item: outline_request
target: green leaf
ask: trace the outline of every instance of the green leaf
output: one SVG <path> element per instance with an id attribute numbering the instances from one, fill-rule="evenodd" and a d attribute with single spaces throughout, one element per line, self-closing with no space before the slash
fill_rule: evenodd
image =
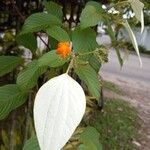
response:
<path id="1" fill-rule="evenodd" d="M 28 140 L 26 142 L 23 148 L 23 150 L 40 150 L 40 149 L 37 138 L 38 137 L 34 136 L 32 137 Z"/>
<path id="2" fill-rule="evenodd" d="M 12 70 L 18 66 L 18 65 L 22 63 L 23 59 L 21 57 L 13 56 L 0 56 L 0 76 L 2 76 L 12 71 L 14 71 Z"/>
<path id="3" fill-rule="evenodd" d="M 110 20 L 106 19 L 105 21 L 108 27 L 107 29 L 106 27 L 106 32 L 110 37 L 112 41 L 112 42 L 116 41 L 115 32 L 114 32 L 110 22 Z"/>
<path id="4" fill-rule="evenodd" d="M 142 65 L 142 63 L 140 55 L 138 46 L 136 38 L 130 26 L 126 20 L 124 24 L 123 24 L 125 27 L 127 31 L 132 42 L 134 48 L 138 56 L 140 64 L 141 67 Z"/>
<path id="5" fill-rule="evenodd" d="M 28 34 L 19 34 L 16 39 L 19 45 L 21 45 L 29 49 L 33 52 L 35 52 L 37 48 L 37 40 L 35 36 L 31 33 L 26 33 Z"/>
<path id="6" fill-rule="evenodd" d="M 56 17 L 61 19 L 61 21 L 63 16 L 62 7 L 56 3 L 49 1 L 51 2 L 47 2 L 45 1 L 44 3 L 46 10 L 48 13 L 53 15 L 56 16 Z"/>
<path id="7" fill-rule="evenodd" d="M 40 75 L 41 75 L 45 72 L 47 67 L 45 66 L 40 66 L 39 62 L 37 61 L 39 60 L 35 60 L 33 61 L 27 65 L 25 69 L 19 73 L 18 77 L 17 78 L 17 83 L 22 90 L 26 90 L 25 91 L 30 89 L 34 87 L 35 86 Z"/>
<path id="8" fill-rule="evenodd" d="M 103 7 L 102 9 L 102 4 L 100 2 L 90 1 L 86 3 L 86 6 L 91 6 L 96 7 L 94 8 L 98 11 L 96 12 L 100 12 L 103 13 L 104 11 Z"/>
<path id="9" fill-rule="evenodd" d="M 79 146 L 78 150 L 102 150 L 102 146 L 100 142 L 99 141 L 100 134 L 99 133 L 94 127 L 88 126 L 88 128 L 87 126 L 81 135 L 80 134 L 80 139 L 79 139 L 82 144 Z"/>
<path id="10" fill-rule="evenodd" d="M 40 58 L 39 59 L 38 61 L 40 66 L 45 66 L 54 67 L 58 67 L 64 65 L 68 60 L 69 59 L 64 59 L 59 56 L 56 52 L 56 50 L 53 50 L 45 54 Z"/>
<path id="11" fill-rule="evenodd" d="M 116 53 L 119 61 L 120 66 L 122 67 L 123 65 L 123 60 L 121 56 L 120 50 L 117 48 L 115 48 Z"/>
<path id="12" fill-rule="evenodd" d="M 95 56 L 94 55 L 90 57 L 89 62 L 92 68 L 98 73 L 100 69 L 101 65 L 101 64 Z"/>
<path id="13" fill-rule="evenodd" d="M 96 41 L 96 34 L 94 30 L 90 28 L 84 29 L 82 30 L 78 28 L 72 33 L 72 40 L 73 48 L 75 52 L 80 52 L 82 53 L 90 51 L 95 50 L 98 45 Z"/>
<path id="14" fill-rule="evenodd" d="M 101 9 L 98 8 L 99 3 L 98 2 L 96 7 L 96 4 L 92 5 L 90 5 L 90 3 L 87 5 L 86 5 L 81 14 L 80 23 L 81 21 L 81 28 L 86 28 L 88 27 L 97 25 L 102 18 Z M 91 3 L 95 3 L 97 2 L 93 2 Z"/>
<path id="15" fill-rule="evenodd" d="M 129 0 L 130 3 L 133 10 L 135 14 L 135 16 L 137 19 L 137 20 L 141 22 L 141 34 L 143 32 L 144 28 L 144 17 L 143 12 L 144 4 L 139 0 Z"/>
<path id="16" fill-rule="evenodd" d="M 91 141 L 88 141 L 88 143 L 83 144 L 79 145 L 78 150 L 100 150 L 98 149 L 97 148 Z"/>
<path id="17" fill-rule="evenodd" d="M 48 28 L 46 31 L 48 35 L 52 37 L 58 41 L 70 41 L 69 35 L 68 34 L 65 30 L 60 27 L 56 26 L 55 26 Z"/>
<path id="18" fill-rule="evenodd" d="M 51 26 L 58 25 L 58 26 L 61 25 L 61 20 L 56 17 L 55 16 L 51 14 L 41 13 L 36 13 L 34 14 L 33 14 L 27 18 L 23 26 L 23 28 L 21 34 L 29 33 L 30 32 L 36 32 L 41 30 L 45 30 L 47 28 Z"/>
<path id="19" fill-rule="evenodd" d="M 28 90 L 34 87 L 35 86 L 40 75 L 42 75 L 46 70 L 48 66 L 51 67 L 57 67 L 61 66 L 67 62 L 68 61 L 68 57 L 67 59 L 62 59 L 58 54 L 57 55 L 55 50 L 51 51 L 43 55 L 42 57 L 37 60 L 35 60 L 28 64 L 26 68 L 22 71 L 19 74 L 17 78 L 17 83 L 23 91 L 24 90 Z"/>
<path id="20" fill-rule="evenodd" d="M 0 119 L 4 119 L 10 112 L 21 105 L 25 102 L 27 97 L 27 93 L 23 92 L 22 93 L 16 84 L 10 84 L 8 85 L 7 85 L 0 87 Z"/>
<path id="21" fill-rule="evenodd" d="M 102 20 L 102 13 L 104 13 L 104 9 L 103 11 L 102 6 L 100 3 L 94 1 L 91 1 L 87 2 L 86 6 L 83 10 L 81 14 L 81 20 L 80 18 L 81 22 L 81 27 L 85 28 L 90 26 L 94 26 L 98 24 L 98 22 Z M 93 16 L 94 14 L 94 18 Z M 89 19 L 90 18 L 92 19 Z"/>
<path id="22" fill-rule="evenodd" d="M 106 30 L 106 31 L 110 37 L 112 41 L 112 43 L 116 43 L 116 41 L 115 32 L 114 32 L 110 23 L 110 20 L 107 19 L 105 20 L 108 27 Z M 115 47 L 115 49 L 118 59 L 119 63 L 122 68 L 123 65 L 123 60 L 121 56 L 120 50 L 119 49 Z"/>
<path id="23" fill-rule="evenodd" d="M 75 72 L 79 77 L 82 81 L 84 81 L 87 86 L 89 91 L 92 95 L 93 96 L 98 100 L 100 96 L 100 89 L 101 87 L 100 82 L 98 77 L 98 73 L 89 65 L 80 65 L 75 68 Z"/>
<path id="24" fill-rule="evenodd" d="M 50 47 L 52 50 L 57 48 L 58 42 L 57 40 L 51 37 L 49 37 L 50 44 L 49 42 L 50 46 Z"/>

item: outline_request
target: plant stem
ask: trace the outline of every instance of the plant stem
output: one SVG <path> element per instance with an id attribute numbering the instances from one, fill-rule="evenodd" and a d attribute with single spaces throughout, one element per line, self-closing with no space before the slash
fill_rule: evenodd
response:
<path id="1" fill-rule="evenodd" d="M 82 56 L 92 54 L 97 51 L 99 51 L 97 49 L 95 50 L 90 52 L 84 53 L 79 53 L 78 56 Z"/>
<path id="2" fill-rule="evenodd" d="M 77 56 L 82 56 L 92 54 L 95 52 L 93 50 L 92 52 L 82 53 L 84 54 L 80 54 Z"/>
<path id="3" fill-rule="evenodd" d="M 71 60 L 66 72 L 68 74 L 70 69 L 74 66 L 73 65 L 74 58 L 71 59 L 73 60 Z"/>
<path id="4" fill-rule="evenodd" d="M 50 51 L 51 50 L 49 46 L 42 38 L 38 33 L 37 35 L 44 44 L 48 49 Z"/>

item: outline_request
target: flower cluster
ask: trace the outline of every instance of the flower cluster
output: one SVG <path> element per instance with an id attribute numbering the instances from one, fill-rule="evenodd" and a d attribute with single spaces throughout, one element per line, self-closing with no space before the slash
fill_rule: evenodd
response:
<path id="1" fill-rule="evenodd" d="M 62 58 L 66 58 L 71 52 L 71 47 L 69 42 L 60 42 L 58 45 L 58 46 L 56 50 L 57 54 L 59 54 Z"/>

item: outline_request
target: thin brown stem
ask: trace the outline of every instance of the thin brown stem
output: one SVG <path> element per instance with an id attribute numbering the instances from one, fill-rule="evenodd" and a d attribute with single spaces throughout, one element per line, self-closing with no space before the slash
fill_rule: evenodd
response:
<path id="1" fill-rule="evenodd" d="M 49 51 L 51 50 L 49 46 L 42 38 L 38 33 L 37 35 L 47 48 Z"/>
<path id="2" fill-rule="evenodd" d="M 74 59 L 71 60 L 66 72 L 68 74 L 70 69 L 73 67 L 73 63 Z"/>

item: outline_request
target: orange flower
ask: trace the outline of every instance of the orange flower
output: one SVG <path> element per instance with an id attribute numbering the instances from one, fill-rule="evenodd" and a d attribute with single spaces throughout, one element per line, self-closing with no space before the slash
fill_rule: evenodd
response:
<path id="1" fill-rule="evenodd" d="M 70 43 L 68 42 L 60 42 L 58 45 L 58 46 L 56 50 L 57 54 L 59 54 L 62 58 L 66 58 L 71 52 L 71 51 Z"/>

